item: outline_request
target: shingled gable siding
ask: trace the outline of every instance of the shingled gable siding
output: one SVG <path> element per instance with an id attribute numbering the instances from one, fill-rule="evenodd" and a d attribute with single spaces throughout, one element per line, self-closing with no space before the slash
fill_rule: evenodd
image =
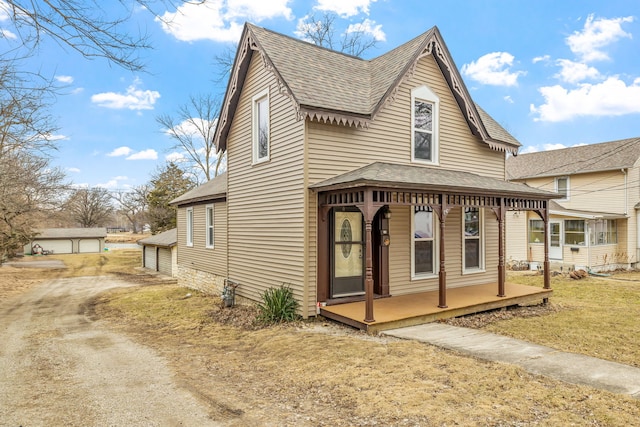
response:
<path id="1" fill-rule="evenodd" d="M 303 121 L 297 121 L 291 99 L 279 93 L 278 85 L 272 74 L 265 69 L 260 54 L 254 53 L 227 141 L 228 151 L 229 278 L 239 283 L 237 292 L 240 296 L 259 301 L 266 289 L 280 286 L 284 283 L 290 284 L 297 300 L 304 306 L 305 257 L 307 252 L 305 246 L 305 206 Z M 251 103 L 252 97 L 267 88 L 269 89 L 270 105 L 270 161 L 252 165 L 251 115 L 252 107 Z"/>
<path id="2" fill-rule="evenodd" d="M 214 204 L 215 216 L 214 215 L 215 249 L 206 248 L 206 206 L 209 202 L 193 205 L 194 219 L 194 239 L 192 247 L 186 245 L 186 207 L 179 207 L 177 215 L 177 231 L 179 285 L 217 294 L 221 292 L 224 280 L 227 276 L 227 237 L 226 202 L 218 202 Z"/>
<path id="3" fill-rule="evenodd" d="M 402 84 L 393 103 L 386 106 L 376 117 L 367 130 L 308 122 L 309 180 L 311 184 L 377 161 L 384 161 L 411 165 L 411 89 L 425 84 L 440 98 L 439 159 L 441 168 L 467 171 L 504 180 L 504 153 L 492 150 L 472 135 L 449 88 L 433 58 L 429 56 L 421 59 L 412 78 Z M 453 209 L 447 218 L 447 287 L 468 286 L 470 276 L 475 284 L 497 281 L 497 222 L 491 211 L 485 211 L 485 272 L 462 276 L 461 270 L 462 250 L 460 209 Z M 410 208 L 392 208 L 390 259 L 390 292 L 395 295 L 437 288 L 437 279 L 411 281 Z M 312 240 L 311 247 L 315 244 L 315 224 L 310 223 Z"/>

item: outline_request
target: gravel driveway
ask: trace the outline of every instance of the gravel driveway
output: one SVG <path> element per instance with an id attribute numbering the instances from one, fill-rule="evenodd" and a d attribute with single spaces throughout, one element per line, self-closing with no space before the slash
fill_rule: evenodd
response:
<path id="1" fill-rule="evenodd" d="M 177 386 L 164 360 L 148 348 L 135 343 L 126 337 L 110 331 L 88 317 L 86 309 L 92 297 L 107 289 L 133 285 L 107 277 L 83 277 L 48 281 L 15 298 L 0 303 L 0 426 L 215 426 L 220 425 L 211 420 L 206 406 L 187 391 Z"/>

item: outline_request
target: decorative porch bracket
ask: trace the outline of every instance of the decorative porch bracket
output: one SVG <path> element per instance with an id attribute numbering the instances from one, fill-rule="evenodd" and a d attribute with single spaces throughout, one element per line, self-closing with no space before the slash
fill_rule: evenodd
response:
<path id="1" fill-rule="evenodd" d="M 446 204 L 443 197 L 440 205 L 432 205 L 431 207 L 434 212 L 438 215 L 440 227 L 439 252 L 440 265 L 439 268 L 439 301 L 438 308 L 447 308 L 446 297 L 446 280 L 445 257 L 445 226 L 446 218 L 451 208 L 451 205 Z"/>

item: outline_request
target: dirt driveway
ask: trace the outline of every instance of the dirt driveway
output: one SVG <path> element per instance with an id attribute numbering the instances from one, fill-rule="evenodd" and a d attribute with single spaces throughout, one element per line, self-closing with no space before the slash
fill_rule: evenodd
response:
<path id="1" fill-rule="evenodd" d="M 7 426 L 63 425 L 68 426 L 182 426 L 219 426 L 209 416 L 207 407 L 182 388 L 178 387 L 164 360 L 148 348 L 138 344 L 123 335 L 110 331 L 98 322 L 91 321 L 87 315 L 87 303 L 96 295 L 108 289 L 134 285 L 108 277 L 80 277 L 47 281 L 15 297 L 0 303 L 0 425 Z"/>

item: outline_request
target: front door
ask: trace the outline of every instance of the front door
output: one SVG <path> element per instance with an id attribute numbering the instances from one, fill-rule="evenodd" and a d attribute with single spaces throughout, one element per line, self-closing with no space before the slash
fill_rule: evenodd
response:
<path id="1" fill-rule="evenodd" d="M 562 221 L 549 221 L 549 258 L 556 260 L 562 260 L 563 256 L 562 233 Z"/>
<path id="2" fill-rule="evenodd" d="M 364 264 L 365 250 L 363 238 L 363 217 L 361 212 L 357 210 L 347 211 L 340 211 L 334 210 L 333 216 L 332 239 L 332 267 L 331 298 L 351 296 L 364 294 Z"/>

